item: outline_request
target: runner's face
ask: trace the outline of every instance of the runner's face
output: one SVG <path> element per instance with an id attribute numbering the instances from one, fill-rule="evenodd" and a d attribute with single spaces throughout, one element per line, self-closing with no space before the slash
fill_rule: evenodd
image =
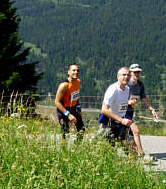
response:
<path id="1" fill-rule="evenodd" d="M 138 80 L 140 78 L 141 72 L 139 71 L 135 71 L 137 72 L 131 72 L 131 76 L 133 80 Z"/>
<path id="2" fill-rule="evenodd" d="M 72 79 L 77 79 L 79 75 L 79 67 L 76 65 L 71 65 L 68 71 L 69 77 Z"/>
<path id="3" fill-rule="evenodd" d="M 128 69 L 122 69 L 118 75 L 118 82 L 122 85 L 124 86 L 127 85 L 130 79 L 130 73 Z"/>

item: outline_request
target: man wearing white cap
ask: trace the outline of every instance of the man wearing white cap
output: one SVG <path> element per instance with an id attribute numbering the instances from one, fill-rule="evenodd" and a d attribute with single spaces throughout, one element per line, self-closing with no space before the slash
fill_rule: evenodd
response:
<path id="1" fill-rule="evenodd" d="M 129 68 L 131 75 L 130 81 L 129 81 L 128 85 L 130 89 L 130 94 L 129 92 L 130 99 L 134 99 L 136 103 L 135 104 L 137 103 L 140 98 L 143 102 L 148 108 L 152 113 L 153 116 L 156 120 L 157 116 L 157 115 L 154 109 L 146 97 L 144 86 L 143 82 L 139 80 L 141 73 L 142 69 L 141 68 L 138 64 L 132 64 Z M 132 119 L 133 115 L 135 106 L 133 105 L 129 105 L 129 108 L 127 113 L 129 113 Z"/>
<path id="2" fill-rule="evenodd" d="M 129 103 L 127 112 L 125 117 L 132 120 L 134 112 L 134 108 L 136 107 L 136 103 L 141 99 L 146 106 L 148 107 L 150 111 L 152 111 L 153 118 L 156 119 L 158 118 L 156 113 L 154 109 L 146 97 L 144 86 L 143 82 L 139 80 L 141 73 L 142 69 L 141 68 L 138 64 L 132 64 L 129 68 L 131 76 L 130 80 L 128 84 L 129 88 L 130 88 L 129 97 Z M 141 144 L 139 130 L 138 128 L 134 123 L 132 128 L 131 126 L 132 133 L 129 134 L 133 135 L 132 134 L 134 135 L 134 139 L 136 144 L 136 148 L 139 148 L 139 150 L 137 149 L 139 152 L 143 153 L 142 146 Z"/>

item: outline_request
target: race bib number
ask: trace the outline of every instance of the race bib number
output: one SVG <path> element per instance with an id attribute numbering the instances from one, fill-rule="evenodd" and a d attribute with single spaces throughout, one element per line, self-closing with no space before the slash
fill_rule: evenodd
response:
<path id="1" fill-rule="evenodd" d="M 127 110 L 128 104 L 126 103 L 124 103 L 120 105 L 119 109 L 119 113 L 125 113 Z"/>
<path id="2" fill-rule="evenodd" d="M 79 90 L 77 91 L 76 91 L 72 93 L 71 94 L 71 102 L 74 101 L 78 100 L 80 97 L 80 90 Z"/>

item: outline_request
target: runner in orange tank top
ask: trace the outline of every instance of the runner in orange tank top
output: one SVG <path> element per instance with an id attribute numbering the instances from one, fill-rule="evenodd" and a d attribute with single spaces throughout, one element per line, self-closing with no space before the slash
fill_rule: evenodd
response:
<path id="1" fill-rule="evenodd" d="M 80 94 L 79 96 L 80 90 L 80 81 L 79 79 L 73 80 L 70 81 L 69 79 L 65 82 L 66 92 L 64 95 L 63 99 L 64 107 L 72 107 L 77 105 L 79 100 Z"/>
<path id="2" fill-rule="evenodd" d="M 65 134 L 68 133 L 69 133 L 69 122 L 74 123 L 78 132 L 82 130 L 83 131 L 85 130 L 83 126 L 84 126 L 82 119 L 81 112 L 81 107 L 79 103 L 80 93 L 80 81 L 78 77 L 79 75 L 79 67 L 77 64 L 73 63 L 68 68 L 68 74 L 69 76 L 67 80 L 61 83 L 60 84 L 57 91 L 56 95 L 55 104 L 57 107 L 57 114 L 59 122 L 62 127 L 63 136 L 65 139 Z"/>

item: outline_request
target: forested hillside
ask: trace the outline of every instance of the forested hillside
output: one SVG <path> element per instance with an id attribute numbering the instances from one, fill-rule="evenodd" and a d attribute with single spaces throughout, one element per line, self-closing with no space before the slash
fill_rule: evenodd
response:
<path id="1" fill-rule="evenodd" d="M 142 79 L 144 80 L 148 94 L 160 92 L 165 88 L 166 76 L 165 77 L 166 69 L 166 5 L 165 0 L 76 0 L 16 0 L 14 5 L 17 9 L 18 14 L 21 16 L 20 35 L 27 46 L 32 46 L 33 48 L 31 59 L 35 59 L 41 62 L 38 69 L 44 72 L 43 79 L 39 81 L 38 92 L 43 93 L 51 92 L 55 94 L 58 83 L 66 77 L 66 73 L 67 65 L 74 61 L 80 64 L 81 69 L 82 89 L 82 95 L 102 95 L 108 85 L 116 80 L 116 73 L 119 67 L 126 65 L 128 66 L 132 62 L 139 63 L 143 69 Z"/>

